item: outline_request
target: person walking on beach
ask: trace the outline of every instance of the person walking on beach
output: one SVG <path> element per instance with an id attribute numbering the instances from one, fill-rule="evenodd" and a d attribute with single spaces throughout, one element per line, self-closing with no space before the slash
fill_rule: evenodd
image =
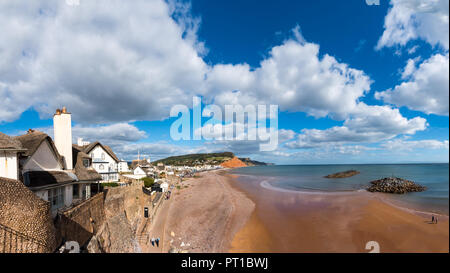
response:
<path id="1" fill-rule="evenodd" d="M 160 239 L 159 237 L 157 238 L 156 239 L 156 243 L 157 247 L 159 247 L 159 243 Z"/>
<path id="2" fill-rule="evenodd" d="M 155 238 L 153 237 L 152 236 L 151 241 L 152 246 L 156 245 L 155 244 Z"/>
<path id="3" fill-rule="evenodd" d="M 438 218 L 436 216 L 435 218 L 435 222 L 437 225 L 438 221 Z"/>
<path id="4" fill-rule="evenodd" d="M 436 222 L 435 221 L 435 218 L 433 214 L 432 216 L 432 223 Z"/>

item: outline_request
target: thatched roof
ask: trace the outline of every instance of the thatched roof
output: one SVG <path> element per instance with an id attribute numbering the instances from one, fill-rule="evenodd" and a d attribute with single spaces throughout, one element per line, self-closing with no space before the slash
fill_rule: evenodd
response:
<path id="1" fill-rule="evenodd" d="M 0 132 L 0 149 L 17 150 L 23 150 L 23 148 L 21 142 L 5 134 Z"/>
<path id="2" fill-rule="evenodd" d="M 77 180 L 70 176 L 69 173 L 62 171 L 29 171 L 24 174 L 24 181 L 27 186 L 32 188 L 35 187 L 39 187 L 53 185 L 69 183 Z"/>
<path id="3" fill-rule="evenodd" d="M 88 154 L 91 151 L 98 145 L 99 145 L 117 162 L 121 161 L 119 159 L 112 150 L 109 146 L 101 144 L 99 141 L 95 141 L 97 142 L 90 143 L 89 145 L 82 147 L 84 148 L 84 152 Z"/>
<path id="4" fill-rule="evenodd" d="M 23 147 L 27 149 L 25 153 L 24 152 L 24 156 L 28 157 L 33 155 L 39 147 L 41 143 L 47 140 L 53 151 L 56 157 L 61 164 L 63 166 L 64 166 L 63 162 L 62 157 L 59 153 L 51 137 L 44 133 L 36 130 L 29 130 L 26 135 L 17 136 L 13 139 L 20 141 Z"/>
<path id="5" fill-rule="evenodd" d="M 79 146 L 74 144 L 72 149 L 73 153 L 74 160 L 73 163 L 74 164 L 73 168 L 78 179 L 82 181 L 95 181 L 102 180 L 101 176 L 95 169 L 91 168 L 86 168 L 83 163 L 83 160 L 91 160 L 91 159 L 87 153 L 83 152 L 83 148 Z"/>

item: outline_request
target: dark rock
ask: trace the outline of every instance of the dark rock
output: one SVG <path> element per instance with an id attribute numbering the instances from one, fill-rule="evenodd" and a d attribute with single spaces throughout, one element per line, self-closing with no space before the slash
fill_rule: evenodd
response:
<path id="1" fill-rule="evenodd" d="M 358 174 L 361 173 L 355 170 L 347 170 L 349 171 L 340 172 L 332 174 L 325 176 L 325 178 L 344 178 L 353 176 Z"/>
<path id="2" fill-rule="evenodd" d="M 381 192 L 388 193 L 403 194 L 409 192 L 418 192 L 425 191 L 427 188 L 408 180 L 400 178 L 394 177 L 389 177 L 369 182 L 373 184 L 367 188 L 368 191 L 373 192 Z"/>

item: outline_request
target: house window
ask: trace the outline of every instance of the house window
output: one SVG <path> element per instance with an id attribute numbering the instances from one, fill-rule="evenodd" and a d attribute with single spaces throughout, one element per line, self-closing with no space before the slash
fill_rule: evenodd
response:
<path id="1" fill-rule="evenodd" d="M 60 188 L 56 188 L 48 190 L 48 199 L 50 203 L 52 211 L 60 208 L 64 206 L 64 188 L 62 187 L 58 187 Z"/>
<path id="2" fill-rule="evenodd" d="M 91 153 L 91 158 L 94 158 L 94 153 Z"/>
<path id="3" fill-rule="evenodd" d="M 90 166 L 90 161 L 88 159 L 84 159 L 83 162 L 84 167 L 87 168 Z"/>
<path id="4" fill-rule="evenodd" d="M 79 184 L 74 184 L 73 187 L 73 197 L 74 199 L 79 198 Z"/>
<path id="5" fill-rule="evenodd" d="M 73 190 L 72 195 L 73 193 L 73 198 L 75 199 L 80 197 L 80 185 L 76 184 L 75 183 L 72 187 Z"/>
<path id="6" fill-rule="evenodd" d="M 102 153 L 101 155 L 101 159 L 104 160 L 105 160 L 105 153 Z"/>

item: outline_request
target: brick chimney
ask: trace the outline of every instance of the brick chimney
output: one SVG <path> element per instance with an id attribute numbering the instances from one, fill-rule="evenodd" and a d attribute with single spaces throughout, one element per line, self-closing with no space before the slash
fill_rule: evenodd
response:
<path id="1" fill-rule="evenodd" d="M 72 144 L 72 137 L 71 118 L 71 114 L 67 110 L 65 106 L 61 110 L 57 109 L 55 114 L 53 118 L 54 128 L 54 137 L 55 145 L 58 151 L 64 158 L 65 168 L 69 170 L 73 169 Z"/>

